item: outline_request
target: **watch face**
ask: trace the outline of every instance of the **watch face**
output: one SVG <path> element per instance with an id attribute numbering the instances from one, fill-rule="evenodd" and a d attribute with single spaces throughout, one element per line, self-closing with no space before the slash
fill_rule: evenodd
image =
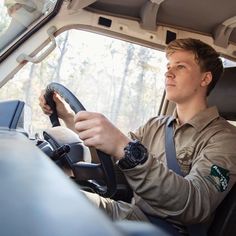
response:
<path id="1" fill-rule="evenodd" d="M 147 157 L 147 149 L 138 141 L 134 142 L 131 146 L 130 151 L 131 156 L 130 154 L 130 161 L 134 162 L 132 163 L 136 163 L 138 164 L 143 162 Z"/>
<path id="2" fill-rule="evenodd" d="M 137 140 L 130 142 L 125 148 L 125 156 L 123 159 L 119 160 L 119 166 L 124 169 L 132 168 L 139 164 L 143 164 L 147 159 L 147 149 Z"/>
<path id="3" fill-rule="evenodd" d="M 141 149 L 139 148 L 140 147 L 135 145 L 133 149 L 132 147 L 131 154 L 132 160 L 133 158 L 135 162 L 140 160 L 140 158 L 141 160 L 143 155 Z"/>

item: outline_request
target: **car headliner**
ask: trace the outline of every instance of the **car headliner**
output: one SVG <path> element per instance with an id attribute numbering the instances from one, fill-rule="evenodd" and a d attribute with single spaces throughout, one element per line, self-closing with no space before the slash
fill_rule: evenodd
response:
<path id="1" fill-rule="evenodd" d="M 189 0 L 118 0 L 114 1 L 108 0 L 73 0 L 67 1 L 57 0 L 63 5 L 56 10 L 54 16 L 45 20 L 39 27 L 33 27 L 28 29 L 18 42 L 13 44 L 0 58 L 0 66 L 1 72 L 0 87 L 13 77 L 16 72 L 25 64 L 25 57 L 19 57 L 26 54 L 34 56 L 51 41 L 46 38 L 48 34 L 46 30 L 53 26 L 56 29 L 55 36 L 71 28 L 82 29 L 115 37 L 133 42 L 157 49 L 163 50 L 170 41 L 176 38 L 183 38 L 190 37 L 197 38 L 211 45 L 224 57 L 236 61 L 236 0 L 207 0 L 203 1 Z M 99 19 L 104 17 L 105 23 L 100 24 Z M 9 71 L 10 66 L 16 68 L 14 71 Z M 105 25 L 106 21 L 110 22 L 110 26 Z M 17 48 L 19 48 L 15 55 L 12 55 Z M 37 40 L 33 40 L 34 36 Z"/>
<path id="2" fill-rule="evenodd" d="M 236 0 L 208 0 L 204 1 L 186 0 L 124 0 L 118 0 L 114 1 L 106 0 L 99 0 L 91 4 L 88 9 L 98 12 L 135 19 L 142 23 L 144 28 L 151 29 L 159 25 L 171 26 L 175 28 L 185 29 L 188 31 L 198 32 L 202 34 L 210 35 L 214 38 L 221 37 L 221 41 L 226 39 L 222 38 L 227 36 L 227 40 L 236 43 Z M 225 34 L 219 35 L 219 30 L 223 27 L 224 33 Z M 232 30 L 232 33 L 228 32 Z"/>

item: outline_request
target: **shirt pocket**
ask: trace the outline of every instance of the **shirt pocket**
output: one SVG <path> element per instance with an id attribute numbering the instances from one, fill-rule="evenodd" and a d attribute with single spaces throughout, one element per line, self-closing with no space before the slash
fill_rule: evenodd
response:
<path id="1" fill-rule="evenodd" d="M 194 147 L 192 146 L 187 146 L 189 147 L 185 147 L 180 150 L 177 151 L 176 154 L 177 159 L 180 165 L 181 170 L 184 175 L 186 175 L 190 172 L 193 158 L 194 154 Z"/>

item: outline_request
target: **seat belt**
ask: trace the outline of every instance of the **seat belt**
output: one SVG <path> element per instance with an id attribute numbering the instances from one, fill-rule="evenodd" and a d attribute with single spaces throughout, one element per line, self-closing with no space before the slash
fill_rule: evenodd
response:
<path id="1" fill-rule="evenodd" d="M 170 116 L 167 121 L 165 128 L 165 147 L 166 159 L 168 168 L 172 170 L 176 173 L 181 176 L 183 176 L 179 165 L 176 157 L 176 153 L 174 141 L 174 135 L 173 124 L 174 118 Z"/>
<path id="2" fill-rule="evenodd" d="M 174 141 L 174 131 L 173 124 L 174 118 L 171 116 L 170 116 L 167 121 L 165 128 L 165 149 L 167 164 L 168 168 L 172 170 L 176 173 L 181 176 L 184 176 L 181 170 L 176 157 L 176 151 Z M 188 232 L 190 236 L 207 236 L 206 230 L 202 224 L 196 224 L 192 225 L 186 226 Z"/>

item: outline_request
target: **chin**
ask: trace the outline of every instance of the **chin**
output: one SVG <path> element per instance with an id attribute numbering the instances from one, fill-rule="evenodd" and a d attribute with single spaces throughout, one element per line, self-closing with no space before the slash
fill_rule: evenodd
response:
<path id="1" fill-rule="evenodd" d="M 175 94 L 167 93 L 166 91 L 166 99 L 170 101 L 175 102 L 176 100 L 176 96 L 173 95 Z"/>

